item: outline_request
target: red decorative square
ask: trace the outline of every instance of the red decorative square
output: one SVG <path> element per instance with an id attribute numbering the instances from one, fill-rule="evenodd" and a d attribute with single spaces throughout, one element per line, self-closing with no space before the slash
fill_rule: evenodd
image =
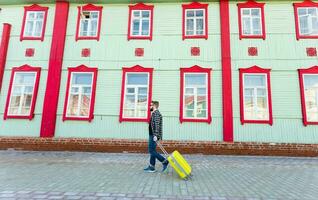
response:
<path id="1" fill-rule="evenodd" d="M 308 48 L 306 48 L 307 57 L 308 56 L 317 56 L 317 52 L 316 48 L 312 47 Z"/>
<path id="2" fill-rule="evenodd" d="M 136 48 L 135 51 L 135 56 L 139 57 L 144 56 L 144 48 Z"/>
<path id="3" fill-rule="evenodd" d="M 84 57 L 90 57 L 90 49 L 88 48 L 84 48 L 83 50 L 82 48 L 81 56 Z"/>
<path id="4" fill-rule="evenodd" d="M 200 56 L 200 47 L 191 47 L 191 56 Z"/>
<path id="5" fill-rule="evenodd" d="M 258 51 L 257 47 L 248 47 L 248 55 L 251 56 L 258 56 Z"/>
<path id="6" fill-rule="evenodd" d="M 34 55 L 34 50 L 35 52 L 34 48 L 27 48 L 25 51 L 25 57 L 33 57 Z"/>

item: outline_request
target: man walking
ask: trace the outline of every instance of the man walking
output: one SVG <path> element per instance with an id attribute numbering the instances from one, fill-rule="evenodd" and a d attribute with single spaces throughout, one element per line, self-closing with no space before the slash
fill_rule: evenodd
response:
<path id="1" fill-rule="evenodd" d="M 162 171 L 163 172 L 166 170 L 169 163 L 168 162 L 165 158 L 156 151 L 157 142 L 158 140 L 162 140 L 162 116 L 158 109 L 159 105 L 159 101 L 152 101 L 150 105 L 151 117 L 149 124 L 149 135 L 148 150 L 150 154 L 150 163 L 148 167 L 143 170 L 146 172 L 156 172 L 155 167 L 156 159 L 157 159 L 161 162 L 163 166 Z"/>

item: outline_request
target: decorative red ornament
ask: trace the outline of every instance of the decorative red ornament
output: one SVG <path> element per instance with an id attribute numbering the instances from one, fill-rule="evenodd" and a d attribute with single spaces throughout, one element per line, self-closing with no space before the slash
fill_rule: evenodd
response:
<path id="1" fill-rule="evenodd" d="M 191 47 L 191 56 L 200 56 L 200 47 Z"/>
<path id="2" fill-rule="evenodd" d="M 90 49 L 89 48 L 86 48 L 82 49 L 82 51 L 81 56 L 84 57 L 90 57 Z"/>
<path id="3" fill-rule="evenodd" d="M 27 48 L 25 51 L 25 57 L 33 57 L 34 55 L 34 50 L 35 52 L 34 48 Z"/>
<path id="4" fill-rule="evenodd" d="M 316 48 L 312 47 L 308 47 L 310 48 L 306 48 L 306 49 L 307 56 L 314 57 L 312 56 L 317 56 L 317 52 Z"/>
<path id="5" fill-rule="evenodd" d="M 251 56 L 258 56 L 258 51 L 257 47 L 248 47 L 248 55 Z"/>
<path id="6" fill-rule="evenodd" d="M 135 56 L 140 57 L 144 56 L 144 48 L 136 48 L 135 51 Z"/>

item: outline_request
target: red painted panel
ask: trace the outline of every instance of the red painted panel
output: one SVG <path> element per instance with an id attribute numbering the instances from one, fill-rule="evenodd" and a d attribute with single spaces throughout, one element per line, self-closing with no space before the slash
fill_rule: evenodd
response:
<path id="1" fill-rule="evenodd" d="M 308 48 L 306 48 L 306 49 L 307 56 L 314 57 L 312 56 L 317 56 L 317 52 L 316 48 L 312 47 Z"/>
<path id="2" fill-rule="evenodd" d="M 232 89 L 231 66 L 231 57 L 230 40 L 229 5 L 229 0 L 220 0 L 220 7 L 221 39 L 221 43 L 222 77 L 222 92 L 223 100 L 222 98 L 223 104 L 223 140 L 227 142 L 233 142 L 233 116 L 232 93 Z"/>
<path id="3" fill-rule="evenodd" d="M 248 55 L 251 56 L 258 56 L 258 51 L 257 47 L 248 47 Z"/>
<path id="4" fill-rule="evenodd" d="M 7 23 L 4 23 L 3 27 L 2 36 L 0 47 L 0 92 L 1 90 L 3 75 L 5 67 L 7 54 L 9 41 L 11 29 L 11 25 Z"/>
<path id="5" fill-rule="evenodd" d="M 35 52 L 34 48 L 27 48 L 25 52 L 25 57 L 33 57 Z"/>
<path id="6" fill-rule="evenodd" d="M 140 57 L 144 56 L 144 48 L 136 48 L 135 51 L 135 56 Z"/>
<path id="7" fill-rule="evenodd" d="M 40 135 L 42 137 L 54 137 L 55 128 L 56 116 L 59 94 L 60 83 L 65 42 L 67 23 L 68 20 L 69 4 L 68 2 L 56 2 L 55 15 L 51 48 L 49 61 L 47 82 L 42 115 L 42 119 Z"/>
<path id="8" fill-rule="evenodd" d="M 191 56 L 200 56 L 200 47 L 191 47 Z"/>
<path id="9" fill-rule="evenodd" d="M 84 57 L 90 57 L 90 48 L 84 48 L 83 50 L 82 48 L 81 56 Z"/>

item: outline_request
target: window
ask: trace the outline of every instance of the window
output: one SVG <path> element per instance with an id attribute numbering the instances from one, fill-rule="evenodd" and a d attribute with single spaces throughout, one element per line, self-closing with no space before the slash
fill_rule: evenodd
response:
<path id="1" fill-rule="evenodd" d="M 31 120 L 34 116 L 33 116 L 35 105 L 38 88 L 41 68 L 37 67 L 33 67 L 26 65 L 19 67 L 13 67 L 11 77 L 8 93 L 5 111 L 4 115 L 4 119 L 12 118 L 29 119 Z"/>
<path id="2" fill-rule="evenodd" d="M 150 5 L 146 5 L 142 3 L 138 3 L 138 4 L 129 6 L 129 15 L 128 36 L 128 40 L 133 39 L 147 39 L 152 40 L 153 19 L 153 7 L 155 6 Z"/>
<path id="3" fill-rule="evenodd" d="M 21 32 L 20 37 L 20 41 L 25 40 L 39 40 L 43 41 L 44 37 L 46 22 L 48 7 L 42 7 L 35 4 L 33 5 L 28 7 L 24 7 L 24 15 L 23 19 Z"/>
<path id="4" fill-rule="evenodd" d="M 149 107 L 151 99 L 152 83 L 152 76 L 153 68 L 144 68 L 138 65 L 131 68 L 123 68 L 123 73 L 122 92 L 121 97 L 120 122 L 125 121 L 141 121 L 148 122 L 150 118 L 150 114 Z"/>
<path id="5" fill-rule="evenodd" d="M 97 74 L 97 68 L 89 68 L 83 65 L 73 68 L 68 68 L 68 77 L 67 90 L 65 98 L 64 112 L 63 116 L 63 120 L 82 120 L 91 121 L 93 118 L 94 107 L 96 86 Z"/>
<path id="6" fill-rule="evenodd" d="M 204 122 L 211 123 L 211 102 L 210 98 L 211 94 L 210 90 L 210 75 L 211 69 L 203 68 L 198 66 L 194 66 L 190 68 L 180 68 L 180 74 L 181 78 L 180 79 L 181 83 L 180 92 L 180 122 Z"/>
<path id="7" fill-rule="evenodd" d="M 315 66 L 308 69 L 299 69 L 299 78 L 300 82 L 302 110 L 303 116 L 303 122 L 306 127 L 309 124 L 318 124 L 318 66 Z"/>
<path id="8" fill-rule="evenodd" d="M 208 37 L 208 19 L 207 21 L 208 12 L 207 10 L 208 4 L 201 4 L 197 2 L 192 2 L 194 3 L 183 5 L 182 4 L 183 10 L 183 26 L 182 30 L 183 36 L 183 40 L 189 38 L 203 38 L 207 39 Z"/>
<path id="9" fill-rule="evenodd" d="M 252 0 L 250 0 L 245 3 L 239 3 L 237 4 L 238 8 L 239 18 L 239 35 L 240 39 L 245 38 L 261 38 L 265 39 L 265 30 L 264 9 L 264 3 L 258 3 Z"/>
<path id="10" fill-rule="evenodd" d="M 271 101 L 270 78 L 270 69 L 264 69 L 255 66 L 245 69 L 240 69 L 240 96 L 241 118 L 241 124 L 248 123 L 267 123 L 272 125 L 272 110 Z"/>
<path id="11" fill-rule="evenodd" d="M 81 40 L 90 39 L 99 41 L 102 13 L 102 6 L 95 6 L 91 4 L 87 4 L 87 5 L 78 7 L 78 16 L 76 34 L 76 41 Z"/>
<path id="12" fill-rule="evenodd" d="M 303 1 L 305 2 L 299 3 L 294 3 L 295 22 L 296 32 L 296 37 L 298 41 L 301 38 L 318 38 L 318 4 L 308 0 Z"/>

